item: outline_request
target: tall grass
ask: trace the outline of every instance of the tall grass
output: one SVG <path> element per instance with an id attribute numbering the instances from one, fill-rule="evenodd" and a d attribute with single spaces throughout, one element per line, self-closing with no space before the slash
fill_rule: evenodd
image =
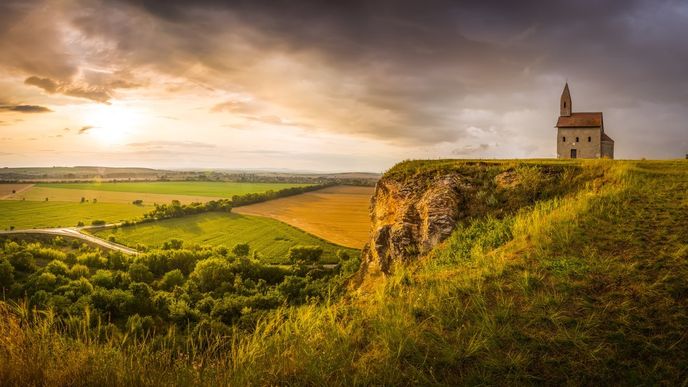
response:
<path id="1" fill-rule="evenodd" d="M 20 305 L 0 304 L 0 384 L 16 385 L 365 385 L 568 384 L 579 385 L 636 384 L 685 384 L 688 379 L 688 340 L 684 331 L 688 323 L 688 217 L 684 204 L 688 190 L 688 166 L 669 163 L 594 162 L 580 164 L 596 177 L 582 187 L 571 187 L 570 193 L 546 199 L 509 216 L 480 218 L 461 226 L 454 234 L 427 257 L 413 265 L 395 268 L 394 273 L 369 289 L 350 292 L 347 297 L 322 304 L 280 309 L 260 320 L 251 332 L 235 329 L 225 336 L 200 333 L 192 335 L 172 331 L 161 337 L 131 336 L 108 331 L 107 325 L 84 318 L 65 323 L 48 312 L 33 312 Z"/>

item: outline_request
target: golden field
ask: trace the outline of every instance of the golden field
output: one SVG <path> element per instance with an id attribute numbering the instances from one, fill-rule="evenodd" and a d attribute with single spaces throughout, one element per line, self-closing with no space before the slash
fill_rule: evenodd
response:
<path id="1" fill-rule="evenodd" d="M 274 218 L 329 241 L 344 246 L 359 249 L 367 242 L 370 222 L 369 213 L 370 199 L 374 191 L 374 187 L 337 186 L 303 194 L 235 208 L 231 211 L 241 214 L 262 216 Z"/>

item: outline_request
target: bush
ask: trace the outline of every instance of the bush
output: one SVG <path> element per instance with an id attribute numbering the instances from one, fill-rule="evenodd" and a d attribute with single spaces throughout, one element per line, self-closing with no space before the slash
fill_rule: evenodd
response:
<path id="1" fill-rule="evenodd" d="M 249 254 L 250 248 L 249 244 L 245 243 L 240 243 L 238 244 L 237 244 L 233 247 L 232 252 L 235 256 L 240 257 L 247 257 Z"/>
<path id="2" fill-rule="evenodd" d="M 131 203 L 138 206 L 142 206 L 143 204 L 143 200 L 139 199 L 135 200 Z"/>
<path id="3" fill-rule="evenodd" d="M 74 264 L 70 270 L 69 271 L 69 277 L 73 279 L 77 279 L 81 277 L 88 277 L 90 273 L 90 271 L 87 266 L 80 264 Z"/>
<path id="4" fill-rule="evenodd" d="M 94 226 L 101 226 L 106 225 L 106 221 L 104 220 L 94 220 L 90 223 Z"/>
<path id="5" fill-rule="evenodd" d="M 158 283 L 158 287 L 165 290 L 172 290 L 176 286 L 181 286 L 184 284 L 185 280 L 184 274 L 179 269 L 175 269 L 166 273 L 165 274 Z"/>
<path id="6" fill-rule="evenodd" d="M 4 259 L 0 259 L 0 288 L 9 288 L 14 282 L 14 268 L 10 262 Z"/>
<path id="7" fill-rule="evenodd" d="M 288 257 L 289 261 L 295 264 L 300 264 L 313 263 L 317 262 L 320 258 L 323 252 L 322 248 L 318 246 L 294 246 L 289 249 Z"/>

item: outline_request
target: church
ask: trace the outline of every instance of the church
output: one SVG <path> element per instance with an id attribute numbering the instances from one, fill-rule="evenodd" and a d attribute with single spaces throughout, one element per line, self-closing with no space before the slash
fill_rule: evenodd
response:
<path id="1" fill-rule="evenodd" d="M 580 158 L 605 158 L 614 159 L 614 141 L 604 131 L 603 112 L 573 112 L 571 97 L 568 84 L 566 82 L 560 101 L 560 114 L 556 126 L 558 128 L 557 141 L 557 158 L 571 159 Z"/>

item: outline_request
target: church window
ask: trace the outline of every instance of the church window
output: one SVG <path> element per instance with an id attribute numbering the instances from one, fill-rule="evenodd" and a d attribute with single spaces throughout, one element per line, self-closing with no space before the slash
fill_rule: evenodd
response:
<path id="1" fill-rule="evenodd" d="M 579 142 L 579 137 L 576 137 L 576 142 Z"/>
<path id="2" fill-rule="evenodd" d="M 588 142 L 591 142 L 591 137 L 589 136 L 588 138 Z"/>
<path id="3" fill-rule="evenodd" d="M 563 138 L 563 142 L 566 142 L 566 137 L 564 136 Z"/>

